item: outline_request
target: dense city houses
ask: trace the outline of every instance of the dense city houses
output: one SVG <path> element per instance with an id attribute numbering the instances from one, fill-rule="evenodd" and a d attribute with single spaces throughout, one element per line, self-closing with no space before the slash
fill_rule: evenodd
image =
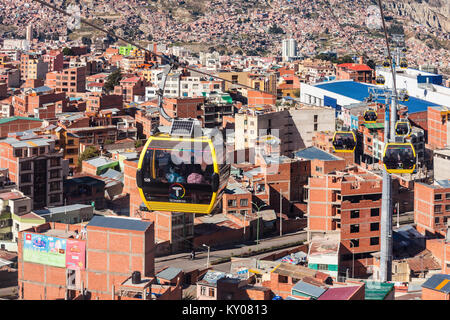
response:
<path id="1" fill-rule="evenodd" d="M 397 117 L 409 130 L 397 143 L 414 147 L 414 169 L 407 172 L 406 166 L 391 174 L 391 208 L 384 208 L 383 170 L 387 169 L 386 115 L 393 92 L 393 74 L 383 66 L 385 42 L 378 30 L 362 31 L 366 23 L 366 7 L 344 0 L 330 10 L 315 1 L 276 1 L 260 3 L 216 0 L 190 15 L 191 1 L 177 3 L 189 12 L 183 21 L 161 1 L 91 1 L 79 7 L 84 18 L 101 21 L 101 26 L 144 46 L 146 50 L 85 28 L 70 30 L 65 17 L 35 2 L 5 0 L 0 5 L 2 25 L 11 27 L 0 32 L 0 298 L 37 300 L 450 300 L 450 108 L 449 51 L 437 45 L 449 40 L 447 26 L 402 23 L 405 40 L 398 48 L 410 65 L 395 71 L 399 99 Z M 163 160 L 153 155 L 153 165 L 140 156 L 171 148 L 163 143 L 145 151 L 150 138 L 176 132 L 175 120 L 187 119 L 217 140 L 222 137 L 227 163 L 216 164 L 218 181 L 206 182 L 200 165 L 201 184 L 217 185 L 210 213 L 204 214 L 172 209 L 151 210 L 140 180 L 143 163 L 153 168 L 152 179 L 178 184 L 185 184 L 183 174 L 174 171 L 160 177 Z M 388 282 L 383 278 L 384 248 L 387 209 L 392 218 L 391 269 Z M 391 32 L 403 17 L 389 5 Z M 355 145 L 340 150 L 336 141 L 344 133 Z M 422 41 L 420 34 L 433 37 L 435 45 Z M 365 119 L 369 110 L 377 117 L 372 121 Z M 385 86 L 376 85 L 382 75 Z M 64 1 L 57 0 L 52 3 L 61 7 Z M 201 198 L 203 190 L 191 197 Z M 177 57 L 178 64 L 167 63 Z"/>

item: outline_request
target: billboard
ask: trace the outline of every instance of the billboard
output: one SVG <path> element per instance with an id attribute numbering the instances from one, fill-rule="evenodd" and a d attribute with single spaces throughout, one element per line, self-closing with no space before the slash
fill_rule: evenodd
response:
<path id="1" fill-rule="evenodd" d="M 23 257 L 24 261 L 32 262 L 42 264 L 58 267 L 66 267 L 66 239 L 63 239 L 55 237 L 51 237 L 39 234 L 28 233 L 24 232 Z"/>
<path id="2" fill-rule="evenodd" d="M 85 270 L 85 255 L 86 245 L 85 241 L 74 240 L 72 239 L 67 239 L 66 249 L 66 268 Z"/>

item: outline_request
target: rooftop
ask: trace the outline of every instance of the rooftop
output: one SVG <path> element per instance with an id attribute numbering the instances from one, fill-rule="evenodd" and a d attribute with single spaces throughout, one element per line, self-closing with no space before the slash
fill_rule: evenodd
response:
<path id="1" fill-rule="evenodd" d="M 329 161 L 342 160 L 342 159 L 322 150 L 314 146 L 313 146 L 306 148 L 295 153 L 296 157 L 308 160 L 312 160 L 316 159 L 325 161 Z"/>
<path id="2" fill-rule="evenodd" d="M 369 96 L 369 88 L 375 86 L 353 81 L 330 81 L 315 85 L 315 87 L 330 91 L 337 94 L 360 101 L 362 101 Z M 408 108 L 408 112 L 411 113 L 426 111 L 429 106 L 437 106 L 437 104 L 420 99 L 412 97 L 411 96 L 407 102 L 401 102 L 400 105 L 404 105 Z M 383 97 L 375 101 L 384 104 L 385 102 Z"/>
<path id="3" fill-rule="evenodd" d="M 157 278 L 160 278 L 165 280 L 169 280 L 169 281 L 173 279 L 181 272 L 182 272 L 182 269 L 179 268 L 169 267 L 165 269 L 157 274 L 156 275 Z"/>
<path id="4" fill-rule="evenodd" d="M 330 288 L 319 297 L 318 300 L 349 300 L 360 288 L 360 286 L 350 286 L 346 287 L 340 287 L 336 288 L 332 287 Z"/>
<path id="5" fill-rule="evenodd" d="M 435 274 L 422 284 L 422 287 L 425 288 L 435 290 L 443 293 L 448 294 L 450 293 L 450 275 L 444 274 Z"/>
<path id="6" fill-rule="evenodd" d="M 51 215 L 55 214 L 68 212 L 72 211 L 79 210 L 86 208 L 92 208 L 92 206 L 91 205 L 77 204 L 72 204 L 74 205 L 70 205 L 57 207 L 47 209 L 37 210 L 32 211 L 39 216 L 47 215 Z"/>
<path id="7" fill-rule="evenodd" d="M 151 222 L 133 218 L 115 217 L 98 216 L 94 216 L 91 221 L 87 225 L 87 227 L 99 227 L 116 229 L 127 230 L 140 231 L 144 231 L 148 229 L 151 224 Z"/>

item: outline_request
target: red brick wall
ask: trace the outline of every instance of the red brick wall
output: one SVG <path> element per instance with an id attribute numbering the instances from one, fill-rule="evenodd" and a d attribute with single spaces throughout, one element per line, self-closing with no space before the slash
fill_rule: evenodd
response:
<path id="1" fill-rule="evenodd" d="M 16 132 L 20 132 L 32 129 L 41 127 L 42 123 L 41 121 L 32 120 L 20 119 L 0 124 L 0 138 L 2 138 L 7 137 L 8 133 Z"/>
<path id="2" fill-rule="evenodd" d="M 450 300 L 450 294 L 445 294 L 445 293 L 430 289 L 422 287 L 422 300 Z"/>

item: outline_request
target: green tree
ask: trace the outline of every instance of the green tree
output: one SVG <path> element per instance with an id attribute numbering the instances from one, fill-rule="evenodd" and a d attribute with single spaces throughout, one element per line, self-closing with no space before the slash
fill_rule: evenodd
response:
<path id="1" fill-rule="evenodd" d="M 113 91 L 115 86 L 119 85 L 120 81 L 122 78 L 122 74 L 120 69 L 117 69 L 114 71 L 108 76 L 106 81 L 104 87 L 107 92 Z"/>
<path id="2" fill-rule="evenodd" d="M 93 146 L 87 146 L 83 153 L 82 152 L 78 158 L 78 159 L 77 165 L 80 169 L 82 165 L 82 161 L 90 159 L 96 157 L 100 155 L 100 151 L 98 150 Z"/>
<path id="3" fill-rule="evenodd" d="M 63 52 L 63 55 L 66 56 L 73 56 L 74 54 L 73 50 L 71 48 L 65 47 L 62 52 Z"/>
<path id="4" fill-rule="evenodd" d="M 293 93 L 293 95 L 297 98 L 301 97 L 300 96 L 300 89 L 296 89 Z"/>

